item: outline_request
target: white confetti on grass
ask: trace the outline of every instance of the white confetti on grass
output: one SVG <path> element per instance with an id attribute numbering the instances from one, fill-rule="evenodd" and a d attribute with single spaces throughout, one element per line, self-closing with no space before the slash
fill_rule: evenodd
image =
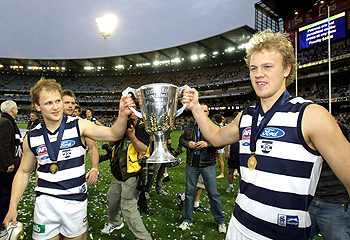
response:
<path id="1" fill-rule="evenodd" d="M 182 222 L 185 212 L 185 208 L 180 212 L 176 204 L 177 193 L 181 193 L 185 192 L 185 182 L 186 178 L 185 169 L 186 168 L 185 153 L 179 156 L 184 160 L 182 165 L 168 170 L 171 181 L 163 183 L 163 187 L 165 191 L 170 192 L 167 196 L 156 194 L 154 186 L 150 192 L 151 198 L 148 202 L 149 207 L 155 214 L 151 216 L 141 213 L 142 219 L 146 228 L 150 233 L 154 240 L 169 239 L 204 239 L 203 236 L 207 239 L 215 239 L 220 240 L 225 239 L 225 235 L 217 233 L 217 225 L 211 212 L 205 214 L 197 212 L 193 213 L 194 223 L 190 231 L 183 231 L 177 228 Z M 96 239 L 107 240 L 116 239 L 121 240 L 136 239 L 124 220 L 125 227 L 110 234 L 101 234 L 100 231 L 108 220 L 107 215 L 108 210 L 107 205 L 106 195 L 113 177 L 110 172 L 109 162 L 105 161 L 99 165 L 100 171 L 99 181 L 94 185 L 88 187 L 88 203 L 89 239 Z M 34 189 L 35 185 L 35 177 L 34 172 L 31 175 L 29 184 L 19 206 L 19 212 L 18 219 L 24 224 L 26 233 L 25 239 L 32 239 L 33 211 L 34 209 L 35 195 Z M 226 218 L 226 223 L 230 221 L 236 195 L 224 193 L 228 185 L 227 178 L 217 180 L 218 184 L 218 188 L 223 206 L 223 212 Z M 206 191 L 202 191 L 201 203 L 205 208 L 210 208 L 208 195 Z M 177 148 L 177 140 L 180 135 L 176 130 L 172 135 L 174 138 L 172 147 Z M 238 189 L 238 181 L 236 178 L 234 181 L 236 193 Z M 87 161 L 87 169 L 91 169 L 89 158 Z M 99 148 L 104 144 L 97 142 Z M 217 169 L 217 175 L 219 175 L 221 170 Z M 104 151 L 100 149 L 100 154 L 104 154 Z"/>

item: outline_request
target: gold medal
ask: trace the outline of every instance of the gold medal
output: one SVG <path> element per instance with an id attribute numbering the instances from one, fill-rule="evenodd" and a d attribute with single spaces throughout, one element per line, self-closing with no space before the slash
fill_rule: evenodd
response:
<path id="1" fill-rule="evenodd" d="M 54 163 L 57 163 L 57 161 L 53 161 L 53 165 L 52 163 L 49 169 L 50 173 L 53 174 L 55 174 L 58 170 L 58 166 Z"/>
<path id="2" fill-rule="evenodd" d="M 250 170 L 254 170 L 256 168 L 257 164 L 257 160 L 255 156 L 256 155 L 252 155 L 248 160 L 248 167 Z"/>

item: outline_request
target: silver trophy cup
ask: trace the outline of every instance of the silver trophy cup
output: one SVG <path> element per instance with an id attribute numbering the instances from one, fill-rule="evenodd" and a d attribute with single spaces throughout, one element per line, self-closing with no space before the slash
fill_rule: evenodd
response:
<path id="1" fill-rule="evenodd" d="M 178 110 L 177 109 L 178 98 L 184 89 L 190 90 L 190 87 L 186 85 L 182 87 L 178 87 L 172 84 L 160 83 L 150 84 L 142 86 L 136 90 L 130 87 L 124 90 L 121 95 L 125 96 L 131 92 L 138 100 L 141 109 L 141 113 L 132 108 L 131 109 L 137 117 L 142 118 L 145 124 L 146 130 L 153 138 L 154 144 L 153 154 L 147 160 L 148 163 L 166 163 L 175 161 L 176 159 L 168 150 L 166 141 L 169 135 L 174 128 L 175 122 L 175 118 L 181 114 L 187 106 L 188 103 Z"/>

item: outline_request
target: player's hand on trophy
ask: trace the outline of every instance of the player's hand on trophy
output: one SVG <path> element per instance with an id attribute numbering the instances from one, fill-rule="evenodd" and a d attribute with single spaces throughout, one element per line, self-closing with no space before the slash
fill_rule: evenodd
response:
<path id="1" fill-rule="evenodd" d="M 195 105 L 199 103 L 198 100 L 198 96 L 199 98 L 198 92 L 193 88 L 190 89 L 192 90 L 183 90 L 182 104 L 188 103 L 188 104 L 187 108 L 191 110 L 192 110 Z"/>
<path id="2" fill-rule="evenodd" d="M 131 107 L 135 108 L 136 106 L 135 102 L 133 101 L 132 96 L 133 95 L 129 94 L 125 96 L 122 96 L 120 102 L 119 107 L 120 111 L 124 112 L 124 114 L 128 116 L 129 115 L 133 112 L 132 111 L 130 108 Z"/>

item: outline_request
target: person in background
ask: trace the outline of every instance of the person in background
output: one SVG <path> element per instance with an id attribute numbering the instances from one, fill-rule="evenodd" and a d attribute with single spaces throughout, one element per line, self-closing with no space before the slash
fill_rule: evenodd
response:
<path id="1" fill-rule="evenodd" d="M 279 32 L 275 33 L 269 30 L 255 34 L 250 40 L 246 47 L 247 54 L 245 59 L 250 72 L 250 77 L 253 88 L 260 101 L 256 106 L 248 107 L 231 123 L 222 129 L 216 125 L 206 116 L 198 99 L 198 92 L 194 89 L 184 91 L 182 101 L 192 113 L 197 122 L 204 137 L 214 146 L 228 145 L 240 141 L 240 163 L 241 179 L 240 192 L 237 196 L 233 213 L 226 236 L 226 240 L 239 239 L 309 239 L 311 222 L 308 209 L 315 191 L 320 174 L 323 157 L 346 188 L 350 193 L 350 161 L 343 161 L 350 156 L 350 144 L 343 135 L 332 115 L 323 107 L 300 97 L 292 97 L 286 89 L 288 84 L 294 78 L 296 61 L 293 47 L 288 38 L 288 34 Z"/>
<path id="2" fill-rule="evenodd" d="M 9 208 L 11 193 L 12 183 L 15 175 L 19 167 L 22 154 L 22 144 L 20 132 L 15 121 L 18 113 L 17 104 L 11 100 L 6 100 L 1 105 L 0 132 L 0 199 L 0 236 L 6 236 L 7 234 L 6 226 L 2 225 L 3 222 Z"/>
<path id="3" fill-rule="evenodd" d="M 31 112 L 30 115 L 30 120 L 28 122 L 27 129 L 30 130 L 32 129 L 40 123 L 40 121 L 38 117 L 38 113 L 36 112 Z"/>
<path id="4" fill-rule="evenodd" d="M 201 132 L 196 121 L 191 121 L 185 128 L 179 139 L 179 144 L 186 148 L 186 171 L 185 216 L 182 223 L 178 228 L 182 230 L 188 230 L 193 223 L 193 217 L 194 203 L 199 175 L 201 174 L 203 178 L 205 187 L 208 193 L 211 211 L 218 226 L 218 233 L 226 233 L 225 218 L 224 214 L 222 212 L 222 208 L 220 196 L 217 189 L 215 166 L 216 160 L 215 154 L 218 148 L 209 143 L 205 138 Z M 204 116 L 208 117 L 209 113 L 208 107 L 205 103 L 200 104 L 200 108 Z"/>
<path id="5" fill-rule="evenodd" d="M 235 174 L 235 170 L 237 170 L 239 176 L 239 142 L 232 144 L 224 147 L 228 150 L 226 150 L 225 158 L 227 159 L 228 173 L 228 178 L 229 186 L 225 191 L 226 193 L 230 193 L 234 190 L 233 183 L 234 178 L 237 178 L 233 175 Z M 236 118 L 239 113 L 238 112 L 234 112 L 233 117 Z"/>
<path id="6" fill-rule="evenodd" d="M 331 240 L 335 239 L 340 240 L 346 240 L 350 238 L 350 209 L 348 209 L 350 202 L 349 194 L 344 186 L 334 173 L 327 162 L 323 160 L 321 174 L 317 187 L 315 195 L 309 207 L 309 209 L 311 220 L 311 228 L 310 239 L 314 239 L 320 232 L 324 240 Z M 348 138 L 347 130 L 344 125 L 339 125 L 345 137 Z M 350 160 L 349 156 L 346 160 Z"/>
<path id="7" fill-rule="evenodd" d="M 220 175 L 217 176 L 217 178 L 224 178 L 224 163 L 223 156 L 225 148 L 225 147 L 218 149 L 216 155 L 217 162 L 216 163 L 216 167 L 219 162 L 220 166 L 220 171 L 221 169 Z M 218 114 L 214 114 L 216 115 L 213 115 L 213 119 L 215 123 L 219 125 L 221 127 L 223 127 L 223 119 L 222 115 Z"/>
<path id="8" fill-rule="evenodd" d="M 108 145 L 114 147 L 110 164 L 111 166 L 111 171 L 114 177 L 107 193 L 108 213 L 108 222 L 101 231 L 101 233 L 108 234 L 114 231 L 122 228 L 124 224 L 120 216 L 119 208 L 130 229 L 137 239 L 141 239 L 148 240 L 152 239 L 145 227 L 142 221 L 140 213 L 137 209 L 138 201 L 140 192 L 137 188 L 138 181 L 140 176 L 141 168 L 138 160 L 149 156 L 150 135 L 146 132 L 144 122 L 143 124 L 133 112 L 128 119 L 133 120 L 132 124 L 128 126 L 121 140 L 116 142 L 109 142 Z"/>
<path id="9" fill-rule="evenodd" d="M 94 112 L 94 111 L 92 107 L 88 107 L 86 111 L 86 119 L 94 123 L 99 126 L 103 126 L 94 116 L 93 118 Z"/>
<path id="10" fill-rule="evenodd" d="M 76 104 L 74 108 L 73 116 L 80 117 L 80 116 L 82 113 L 82 108 L 78 105 Z"/>
<path id="11" fill-rule="evenodd" d="M 94 140 L 87 138 L 85 138 L 85 142 L 88 148 L 90 156 L 91 165 L 91 169 L 93 169 L 93 171 L 89 171 L 86 176 L 88 179 L 87 183 L 89 186 L 94 184 L 96 183 L 98 179 L 99 161 L 99 151 L 97 146 Z M 63 90 L 62 93 L 63 110 L 63 114 L 66 116 L 74 116 L 74 112 L 76 104 L 76 98 L 74 93 L 70 90 Z"/>

